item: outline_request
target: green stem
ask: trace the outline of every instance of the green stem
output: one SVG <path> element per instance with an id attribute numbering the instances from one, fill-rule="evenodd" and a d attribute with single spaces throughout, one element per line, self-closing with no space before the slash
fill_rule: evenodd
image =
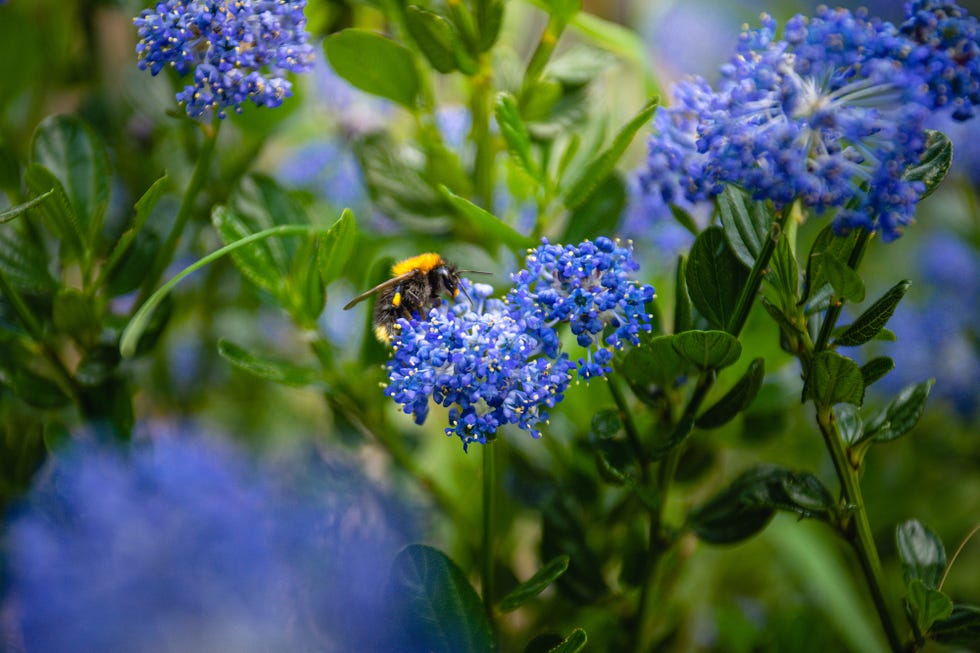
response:
<path id="1" fill-rule="evenodd" d="M 842 310 L 844 300 L 839 298 L 828 308 L 820 329 L 814 347 L 814 355 L 826 349 L 830 338 Z M 858 239 L 850 255 L 847 263 L 850 268 L 856 270 L 863 257 L 870 239 L 871 233 L 861 228 L 858 235 Z"/>
<path id="2" fill-rule="evenodd" d="M 204 126 L 205 138 L 201 148 L 190 180 L 184 192 L 176 217 L 169 233 L 153 261 L 149 273 L 143 283 L 135 306 L 141 307 L 159 281 L 174 255 L 177 245 L 191 214 L 196 197 L 207 179 L 221 123 L 220 119 L 211 127 Z"/>
<path id="3" fill-rule="evenodd" d="M 482 543 L 481 552 L 482 558 L 481 573 L 482 595 L 484 607 L 488 619 L 492 627 L 494 621 L 493 606 L 494 548 L 494 533 L 493 529 L 495 482 L 495 449 L 493 445 L 493 440 L 488 440 L 483 448 L 483 504 Z"/>
<path id="4" fill-rule="evenodd" d="M 845 447 L 830 408 L 817 406 L 817 421 L 841 485 L 842 501 L 846 515 L 842 520 L 842 532 L 857 555 L 877 612 L 892 651 L 900 653 L 904 648 L 888 607 L 884 591 L 883 575 L 879 556 L 872 534 L 860 487 L 858 470 L 849 463 Z"/>
<path id="5" fill-rule="evenodd" d="M 480 56 L 478 72 L 472 77 L 471 111 L 472 121 L 471 137 L 476 147 L 473 176 L 475 195 L 479 203 L 488 210 L 492 210 L 492 202 L 494 187 L 495 144 L 490 128 L 492 109 L 491 103 L 492 73 L 488 56 L 485 54 Z"/>
<path id="6" fill-rule="evenodd" d="M 523 98 L 529 90 L 537 81 L 548 62 L 568 21 L 558 19 L 554 16 L 551 16 L 527 65 L 523 80 L 521 94 Z"/>

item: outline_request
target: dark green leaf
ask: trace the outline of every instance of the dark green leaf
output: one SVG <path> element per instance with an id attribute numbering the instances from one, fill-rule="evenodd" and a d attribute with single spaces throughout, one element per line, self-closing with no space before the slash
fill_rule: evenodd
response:
<path id="1" fill-rule="evenodd" d="M 51 190 L 24 203 L 10 207 L 4 210 L 0 211 L 0 224 L 14 220 L 27 211 L 37 206 L 52 196 L 54 191 Z"/>
<path id="2" fill-rule="evenodd" d="M 712 327 L 719 329 L 725 329 L 736 308 L 739 296 L 749 276 L 749 271 L 732 252 L 720 227 L 710 227 L 702 232 L 697 238 L 690 251 L 686 267 L 686 284 L 691 301 L 700 314 L 706 318 Z"/>
<path id="3" fill-rule="evenodd" d="M 55 327 L 59 332 L 74 337 L 77 341 L 85 343 L 87 338 L 93 337 L 100 330 L 100 325 L 92 299 L 88 297 L 81 292 L 72 288 L 61 288 L 55 296 L 52 312 L 52 319 Z"/>
<path id="4" fill-rule="evenodd" d="M 883 409 L 867 420 L 866 437 L 871 437 L 877 442 L 884 442 L 898 438 L 910 431 L 918 421 L 924 411 L 927 399 L 935 380 L 931 379 L 921 383 L 907 386 Z"/>
<path id="5" fill-rule="evenodd" d="M 91 248 L 100 234 L 109 198 L 110 178 L 108 156 L 104 145 L 94 131 L 77 118 L 64 115 L 56 115 L 46 118 L 35 130 L 32 141 L 32 162 L 41 165 L 53 174 L 60 182 L 80 223 L 83 242 Z"/>
<path id="6" fill-rule="evenodd" d="M 375 132 L 366 135 L 355 142 L 354 147 L 371 196 L 380 210 L 397 220 L 403 221 L 407 218 L 428 218 L 445 215 L 448 208 L 445 201 L 431 185 L 418 163 L 421 153 L 417 151 L 407 153 L 387 134 Z"/>
<path id="7" fill-rule="evenodd" d="M 865 387 L 868 387 L 875 382 L 883 377 L 895 367 L 894 361 L 891 358 L 884 356 L 871 359 L 860 368 Z"/>
<path id="8" fill-rule="evenodd" d="M 682 357 L 700 370 L 719 369 L 726 367 L 737 361 L 741 353 L 742 346 L 735 337 L 725 331 L 700 331 L 692 330 L 673 336 L 672 341 L 673 347 Z"/>
<path id="9" fill-rule="evenodd" d="M 414 111 L 420 87 L 420 81 L 411 52 L 403 46 L 380 34 L 362 29 L 346 29 L 326 37 L 324 44 L 325 52 L 333 70 L 341 77 L 362 90 L 394 101 Z"/>
<path id="10" fill-rule="evenodd" d="M 353 214 L 349 209 L 345 209 L 338 220 L 330 228 L 326 235 L 320 237 L 320 246 L 318 250 L 318 259 L 320 267 L 320 272 L 325 286 L 330 284 L 344 273 L 353 254 L 356 240 L 356 226 Z"/>
<path id="11" fill-rule="evenodd" d="M 691 302 L 688 293 L 685 281 L 686 277 L 686 260 L 684 256 L 679 256 L 675 273 L 675 287 L 674 321 L 673 330 L 675 334 L 684 332 L 692 328 Z"/>
<path id="12" fill-rule="evenodd" d="M 49 198 L 34 208 L 40 214 L 46 226 L 59 241 L 62 257 L 80 257 L 85 249 L 84 243 L 85 234 L 77 216 L 61 183 L 52 173 L 39 164 L 33 163 L 26 168 L 24 179 L 26 185 L 32 197 L 50 194 Z"/>
<path id="13" fill-rule="evenodd" d="M 410 545 L 401 551 L 395 559 L 386 592 L 395 606 L 394 625 L 403 638 L 404 650 L 415 650 L 436 653 L 487 653 L 493 650 L 493 636 L 479 597 L 460 568 L 441 551 L 425 545 Z"/>
<path id="14" fill-rule="evenodd" d="M 928 587 L 919 579 L 913 579 L 908 585 L 908 594 L 907 598 L 915 613 L 919 630 L 923 632 L 928 631 L 935 621 L 949 617 L 953 608 L 952 600 L 942 592 Z"/>
<path id="15" fill-rule="evenodd" d="M 615 172 L 606 177 L 593 194 L 583 203 L 570 212 L 567 226 L 563 238 L 563 242 L 580 242 L 588 238 L 593 238 L 616 231 L 627 203 L 627 191 L 626 184 L 621 175 Z"/>
<path id="16" fill-rule="evenodd" d="M 789 237 L 783 235 L 777 242 L 770 264 L 771 272 L 764 277 L 781 295 L 785 304 L 790 305 L 796 301 L 799 288 L 799 270 Z"/>
<path id="17" fill-rule="evenodd" d="M 938 642 L 954 646 L 975 647 L 980 640 L 980 607 L 970 605 L 954 604 L 950 616 L 933 623 L 928 636 Z"/>
<path id="18" fill-rule="evenodd" d="M 765 374 L 764 358 L 759 357 L 752 361 L 745 373 L 727 393 L 711 407 L 702 413 L 695 421 L 695 425 L 700 428 L 717 428 L 724 425 L 749 406 L 762 386 Z"/>
<path id="19" fill-rule="evenodd" d="M 326 295 L 319 264 L 320 260 L 321 238 L 313 235 L 304 238 L 293 259 L 288 278 L 291 313 L 298 322 L 312 328 L 325 307 Z"/>
<path id="20" fill-rule="evenodd" d="M 863 423 L 859 409 L 855 405 L 847 403 L 841 403 L 833 406 L 832 411 L 839 428 L 842 437 L 845 444 L 849 446 L 859 443 L 862 440 L 864 431 Z"/>
<path id="21" fill-rule="evenodd" d="M 600 409 L 592 416 L 590 434 L 596 438 L 601 439 L 606 439 L 611 438 L 618 434 L 622 429 L 622 422 L 618 409 Z"/>
<path id="22" fill-rule="evenodd" d="M 858 406 L 862 405 L 864 394 L 864 382 L 857 364 L 852 360 L 831 351 L 823 351 L 814 358 L 807 376 L 806 385 L 809 397 L 814 399 L 818 405 L 827 407 L 843 402 L 854 404 Z"/>
<path id="23" fill-rule="evenodd" d="M 448 73 L 456 69 L 455 42 L 458 38 L 451 23 L 441 16 L 416 5 L 408 5 L 405 12 L 405 20 L 407 28 L 413 39 L 434 69 L 441 73 Z"/>
<path id="24" fill-rule="evenodd" d="M 263 379 L 289 386 L 301 387 L 317 383 L 319 376 L 316 370 L 297 366 L 285 362 L 275 361 L 258 357 L 239 346 L 229 341 L 221 339 L 218 344 L 219 354 L 226 360 L 238 368 Z"/>
<path id="25" fill-rule="evenodd" d="M 520 584 L 505 596 L 500 602 L 499 609 L 503 612 L 509 612 L 519 607 L 539 594 L 567 570 L 570 558 L 566 555 L 561 555 L 550 561 L 528 580 Z"/>
<path id="26" fill-rule="evenodd" d="M 584 650 L 587 640 L 587 636 L 584 630 L 576 627 L 568 637 L 563 640 L 560 644 L 550 649 L 547 653 L 577 653 Z"/>
<path id="27" fill-rule="evenodd" d="M 819 233 L 812 246 L 808 257 L 806 274 L 804 278 L 804 286 L 800 304 L 805 303 L 812 293 L 818 293 L 830 280 L 826 272 L 825 255 L 829 254 L 836 258 L 839 262 L 848 260 L 855 245 L 857 235 L 856 230 L 844 237 L 835 235 L 832 226 L 827 226 Z M 808 314 L 812 311 L 808 310 Z"/>
<path id="28" fill-rule="evenodd" d="M 941 132 L 933 130 L 926 130 L 926 148 L 917 164 L 907 169 L 903 175 L 906 180 L 913 181 L 922 181 L 925 185 L 925 192 L 920 196 L 920 200 L 932 194 L 947 175 L 952 163 L 953 151 L 952 143 L 946 135 Z"/>
<path id="29" fill-rule="evenodd" d="M 511 93 L 500 93 L 497 97 L 495 105 L 495 115 L 500 132 L 503 137 L 512 160 L 533 179 L 542 181 L 536 166 L 531 157 L 530 144 L 530 137 L 519 111 L 516 100 Z"/>
<path id="30" fill-rule="evenodd" d="M 635 117 L 620 130 L 609 147 L 587 166 L 580 177 L 571 183 L 565 194 L 565 206 L 571 209 L 583 204 L 613 170 L 615 166 L 624 153 L 638 131 L 649 123 L 658 105 L 658 101 L 655 97 L 645 105 Z"/>
<path id="31" fill-rule="evenodd" d="M 466 199 L 455 194 L 443 185 L 440 189 L 443 195 L 460 216 L 466 220 L 474 229 L 486 239 L 501 242 L 514 250 L 524 249 L 533 245 L 531 239 L 523 235 L 490 213 Z"/>
<path id="32" fill-rule="evenodd" d="M 944 546 L 937 535 L 915 519 L 911 519 L 896 527 L 896 543 L 898 552 L 902 562 L 906 583 L 919 579 L 927 588 L 936 589 L 945 570 L 947 560 Z"/>
<path id="33" fill-rule="evenodd" d="M 865 297 L 865 289 L 863 281 L 857 272 L 850 267 L 843 261 L 830 252 L 825 252 L 821 257 L 823 265 L 823 269 L 828 281 L 833 288 L 836 297 L 860 303 Z"/>
<path id="34" fill-rule="evenodd" d="M 894 286 L 870 307 L 859 316 L 835 341 L 838 346 L 855 346 L 863 344 L 874 338 L 885 326 L 899 303 L 907 291 L 910 285 L 909 280 L 903 280 Z"/>
<path id="35" fill-rule="evenodd" d="M 11 385 L 14 392 L 27 404 L 34 407 L 44 409 L 55 409 L 64 407 L 70 403 L 70 398 L 56 383 L 25 368 L 19 368 L 14 372 Z"/>
<path id="36" fill-rule="evenodd" d="M 49 271 L 47 255 L 42 246 L 31 239 L 25 237 L 10 227 L 0 228 L 0 269 L 14 287 L 19 290 L 32 294 L 44 294 L 52 292 L 58 288 L 58 284 Z"/>
<path id="37" fill-rule="evenodd" d="M 576 514 L 570 498 L 559 496 L 554 497 L 541 508 L 542 526 L 541 553 L 542 559 L 549 559 L 565 554 L 571 559 L 566 573 L 558 578 L 557 585 L 567 597 L 580 604 L 592 604 L 602 599 L 609 589 L 601 572 L 601 561 L 585 539 L 588 530 Z"/>
<path id="38" fill-rule="evenodd" d="M 653 385 L 670 389 L 687 368 L 687 364 L 673 346 L 673 336 L 660 336 L 651 339 L 632 349 L 627 352 L 620 367 L 620 371 L 632 384 L 642 386 Z"/>
<path id="39" fill-rule="evenodd" d="M 773 217 L 771 210 L 765 202 L 753 201 L 746 192 L 732 185 L 727 185 L 716 201 L 726 237 L 736 256 L 748 267 L 752 267 L 768 236 Z"/>
<path id="40" fill-rule="evenodd" d="M 533 638 L 524 649 L 522 653 L 549 653 L 555 647 L 561 644 L 565 640 L 560 634 L 554 633 L 544 633 Z"/>
<path id="41" fill-rule="evenodd" d="M 479 33 L 478 50 L 484 52 L 490 49 L 497 40 L 502 26 L 505 6 L 504 0 L 475 0 L 475 16 L 477 28 Z"/>
<path id="42" fill-rule="evenodd" d="M 152 213 L 164 191 L 169 178 L 165 175 L 153 183 L 135 204 L 135 215 L 131 226 L 120 238 L 113 248 L 101 272 L 102 278 L 110 279 L 137 237 L 146 221 Z M 144 252 L 143 260 L 153 260 L 153 256 Z M 141 284 L 142 276 L 140 281 L 136 281 L 130 289 L 137 287 Z"/>
<path id="43" fill-rule="evenodd" d="M 241 272 L 256 285 L 277 295 L 286 271 L 279 266 L 267 239 L 240 249 L 232 253 L 232 257 Z M 229 207 L 219 205 L 212 210 L 212 221 L 224 244 L 234 243 L 256 231 L 237 213 Z"/>

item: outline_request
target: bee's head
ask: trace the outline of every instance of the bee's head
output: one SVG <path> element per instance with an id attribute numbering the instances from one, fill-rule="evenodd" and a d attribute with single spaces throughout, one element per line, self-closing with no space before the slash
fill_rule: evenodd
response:
<path id="1" fill-rule="evenodd" d="M 433 281 L 435 286 L 451 296 L 456 297 L 459 292 L 459 285 L 460 279 L 455 265 L 447 263 L 437 267 L 432 270 Z"/>

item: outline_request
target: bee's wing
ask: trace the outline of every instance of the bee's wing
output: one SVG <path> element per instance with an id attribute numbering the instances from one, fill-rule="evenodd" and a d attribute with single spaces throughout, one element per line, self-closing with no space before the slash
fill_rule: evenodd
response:
<path id="1" fill-rule="evenodd" d="M 357 304 L 371 296 L 389 287 L 394 286 L 412 277 L 417 273 L 414 269 L 401 275 L 391 278 L 355 297 L 344 306 L 342 310 L 348 310 Z"/>

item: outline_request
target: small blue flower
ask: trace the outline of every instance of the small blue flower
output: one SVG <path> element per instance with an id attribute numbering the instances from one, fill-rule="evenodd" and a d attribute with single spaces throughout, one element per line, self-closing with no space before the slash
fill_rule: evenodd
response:
<path id="1" fill-rule="evenodd" d="M 182 75 L 193 73 L 193 82 L 176 95 L 191 117 L 216 115 L 223 119 L 229 107 L 239 113 L 245 100 L 257 106 L 278 107 L 292 92 L 292 84 L 286 77 L 288 72 L 307 72 L 312 68 L 313 48 L 308 42 L 304 12 L 305 0 L 166 0 L 142 12 L 134 21 L 140 39 L 136 47 L 140 68 L 156 75 L 168 65 Z"/>
<path id="2" fill-rule="evenodd" d="M 6 525 L 4 549 L 9 577 L 7 613 L 26 650 L 33 653 L 139 651 L 143 653 L 237 651 L 242 652 L 383 650 L 383 630 L 372 615 L 385 612 L 381 591 L 394 556 L 409 536 L 408 519 L 351 467 L 322 461 L 292 460 L 281 469 L 258 464 L 230 446 L 194 438 L 163 439 L 128 451 L 80 442 L 55 456 L 39 474 L 37 484 Z"/>
<path id="3" fill-rule="evenodd" d="M 543 238 L 542 245 L 528 252 L 524 269 L 512 275 L 515 285 L 507 299 L 513 313 L 528 316 L 541 314 L 536 328 L 545 333 L 552 332 L 559 323 L 567 322 L 580 345 L 588 349 L 587 359 L 578 361 L 579 375 L 587 379 L 610 372 L 611 349 L 621 349 L 625 343 L 638 344 L 640 331 L 651 331 L 650 318 L 645 306 L 655 295 L 653 286 L 634 282 L 628 276 L 639 268 L 630 249 L 622 247 L 609 238 L 601 237 L 593 241 L 585 241 L 577 245 L 553 245 Z"/>
<path id="4" fill-rule="evenodd" d="M 463 287 L 474 300 L 474 305 L 461 301 L 450 306 L 444 302 L 423 319 L 400 320 L 400 331 L 393 343 L 394 353 L 387 365 L 389 380 L 385 393 L 398 403 L 421 424 L 427 416 L 429 398 L 449 409 L 449 425 L 445 434 L 459 436 L 465 451 L 472 442 L 484 444 L 505 424 L 515 424 L 536 438 L 541 436 L 537 425 L 548 420 L 548 410 L 561 401 L 574 367 L 565 354 L 557 355 L 557 335 L 532 322 L 534 330 L 522 316 L 516 315 L 501 301 L 488 299 L 493 288 L 483 285 L 471 285 L 464 279 Z"/>

